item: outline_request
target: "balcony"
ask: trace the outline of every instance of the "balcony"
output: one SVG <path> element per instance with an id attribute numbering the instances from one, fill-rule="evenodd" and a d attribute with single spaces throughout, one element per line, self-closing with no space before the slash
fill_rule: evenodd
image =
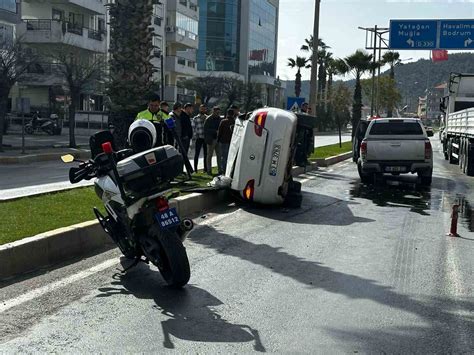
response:
<path id="1" fill-rule="evenodd" d="M 33 65 L 29 66 L 24 74 L 20 77 L 19 82 L 22 84 L 32 86 L 44 86 L 48 87 L 53 86 L 59 86 L 64 85 L 65 81 L 59 64 L 49 63 L 36 63 Z"/>
<path id="2" fill-rule="evenodd" d="M 167 85 L 169 86 L 165 86 L 164 99 L 167 101 L 172 101 L 170 102 L 178 101 L 182 101 L 180 102 L 185 103 L 189 102 L 194 103 L 195 101 L 195 93 L 186 89 L 175 86 Z"/>
<path id="3" fill-rule="evenodd" d="M 176 56 L 166 56 L 166 65 L 165 67 L 167 72 L 173 72 L 188 76 L 198 76 L 197 66 L 196 62 L 182 57 Z"/>
<path id="4" fill-rule="evenodd" d="M 173 42 L 171 43 L 177 44 L 182 47 L 189 48 L 198 49 L 198 36 L 195 34 L 185 30 L 179 27 L 173 26 L 166 26 L 166 39 L 168 43 Z"/>
<path id="5" fill-rule="evenodd" d="M 18 36 L 22 39 L 24 43 L 33 44 L 64 44 L 73 46 L 95 52 L 102 53 L 106 53 L 106 46 L 105 33 L 83 27 L 67 22 L 48 19 L 44 20 L 25 20 L 17 26 L 17 30 Z"/>
<path id="6" fill-rule="evenodd" d="M 198 0 L 168 0 L 167 5 L 167 10 L 172 12 L 176 12 L 177 11 L 186 15 L 192 18 L 198 19 L 199 14 L 198 11 Z"/>
<path id="7" fill-rule="evenodd" d="M 76 6 L 88 11 L 90 13 L 97 15 L 105 15 L 106 13 L 105 1 L 101 0 L 57 0 L 53 3 L 58 4 L 71 5 Z M 23 0 L 23 2 L 29 3 L 33 5 L 34 4 L 39 6 L 44 5 L 44 1 L 40 0 Z"/>

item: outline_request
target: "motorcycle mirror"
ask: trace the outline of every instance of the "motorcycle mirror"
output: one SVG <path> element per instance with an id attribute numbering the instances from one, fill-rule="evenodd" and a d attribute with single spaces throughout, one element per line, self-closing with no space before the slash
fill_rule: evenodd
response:
<path id="1" fill-rule="evenodd" d="M 69 154 L 61 156 L 61 160 L 65 163 L 70 163 L 74 161 L 75 159 L 73 155 Z"/>

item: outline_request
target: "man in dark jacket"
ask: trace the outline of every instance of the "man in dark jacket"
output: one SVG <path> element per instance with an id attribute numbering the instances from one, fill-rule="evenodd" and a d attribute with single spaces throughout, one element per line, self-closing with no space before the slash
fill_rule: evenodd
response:
<path id="1" fill-rule="evenodd" d="M 174 120 L 175 124 L 175 130 L 178 137 L 181 137 L 182 133 L 182 127 L 180 119 L 181 114 L 182 110 L 182 105 L 180 102 L 176 102 L 173 106 L 173 111 L 168 115 Z M 167 127 L 165 123 L 163 133 L 164 131 L 164 140 L 165 144 L 168 144 L 173 146 L 175 145 L 175 141 L 172 133 Z"/>
<path id="2" fill-rule="evenodd" d="M 233 131 L 233 127 L 235 123 L 234 113 L 235 114 L 234 109 L 229 109 L 227 112 L 226 118 L 222 120 L 219 126 L 218 132 L 218 136 L 217 140 L 219 145 L 220 157 L 219 174 L 221 175 L 225 174 L 226 170 L 228 155 Z"/>
<path id="3" fill-rule="evenodd" d="M 206 120 L 204 124 L 204 136 L 205 142 L 207 146 L 207 162 L 208 174 L 211 175 L 212 173 L 212 158 L 215 150 L 216 151 L 218 166 L 220 172 L 220 155 L 219 148 L 217 142 L 217 135 L 221 119 L 220 114 L 220 108 L 217 106 L 215 106 L 212 113 Z"/>
<path id="4" fill-rule="evenodd" d="M 184 153 L 187 157 L 189 149 L 191 140 L 193 136 L 193 131 L 191 123 L 191 115 L 193 114 L 194 106 L 190 103 L 186 103 L 183 110 L 180 115 L 181 127 L 181 138 L 185 151 Z"/>

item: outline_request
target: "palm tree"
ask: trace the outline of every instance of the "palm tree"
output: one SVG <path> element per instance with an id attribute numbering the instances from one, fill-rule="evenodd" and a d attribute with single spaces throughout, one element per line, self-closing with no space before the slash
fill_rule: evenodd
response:
<path id="1" fill-rule="evenodd" d="M 394 80 L 395 78 L 395 67 L 401 64 L 400 55 L 400 53 L 398 52 L 389 51 L 384 54 L 382 58 L 382 64 L 388 64 L 390 67 L 390 78 Z"/>
<path id="2" fill-rule="evenodd" d="M 326 91 L 328 74 L 327 70 L 329 63 L 329 61 L 333 59 L 332 57 L 332 53 L 325 50 L 318 50 L 318 86 L 319 98 L 318 102 L 323 102 L 327 95 Z"/>
<path id="3" fill-rule="evenodd" d="M 341 74 L 346 74 L 350 72 L 354 75 L 356 81 L 355 85 L 353 106 L 352 113 L 352 137 L 354 137 L 356 127 L 359 122 L 361 118 L 362 112 L 362 94 L 361 83 L 360 81 L 363 74 L 369 71 L 373 70 L 373 61 L 372 63 L 373 56 L 370 54 L 362 50 L 357 50 L 355 53 L 345 58 L 342 62 L 337 63 L 341 70 Z"/>
<path id="4" fill-rule="evenodd" d="M 395 67 L 401 64 L 400 56 L 399 52 L 397 52 L 389 51 L 384 54 L 382 58 L 382 65 L 388 64 L 390 67 L 390 71 L 389 75 L 392 80 L 395 81 Z M 393 113 L 392 107 L 387 107 L 387 117 L 392 117 Z"/>
<path id="5" fill-rule="evenodd" d="M 304 40 L 306 44 L 301 46 L 301 50 L 308 52 L 313 52 L 313 37 L 311 34 L 310 37 Z M 330 46 L 326 45 L 326 44 L 320 37 L 318 40 L 318 49 L 324 50 L 332 48 Z"/>
<path id="6" fill-rule="evenodd" d="M 299 97 L 301 92 L 301 68 L 310 68 L 312 64 L 307 64 L 311 61 L 310 60 L 309 58 L 297 56 L 296 60 L 292 58 L 288 58 L 288 66 L 292 68 L 297 68 L 296 78 L 295 83 L 295 93 L 296 97 Z"/>
<path id="7" fill-rule="evenodd" d="M 138 112 L 146 108 L 147 97 L 152 89 L 152 76 L 154 68 L 150 61 L 153 54 L 153 40 L 154 32 L 149 28 L 152 20 L 154 0 L 117 0 L 108 5 L 110 14 L 110 59 L 109 63 L 110 69 L 108 88 L 108 95 L 110 99 L 111 111 L 110 118 L 115 128 L 114 133 L 118 145 L 122 146 L 125 142 L 129 125 Z"/>

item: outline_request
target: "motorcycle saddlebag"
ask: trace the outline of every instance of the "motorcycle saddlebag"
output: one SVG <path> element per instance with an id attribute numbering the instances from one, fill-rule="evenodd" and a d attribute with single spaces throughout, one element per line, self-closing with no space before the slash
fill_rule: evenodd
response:
<path id="1" fill-rule="evenodd" d="M 184 163 L 183 158 L 175 148 L 169 145 L 151 149 L 131 156 L 117 163 L 117 167 L 118 173 L 126 189 L 135 193 L 143 193 L 155 191 L 161 187 L 159 186 L 172 180 L 178 176 L 183 172 Z"/>

